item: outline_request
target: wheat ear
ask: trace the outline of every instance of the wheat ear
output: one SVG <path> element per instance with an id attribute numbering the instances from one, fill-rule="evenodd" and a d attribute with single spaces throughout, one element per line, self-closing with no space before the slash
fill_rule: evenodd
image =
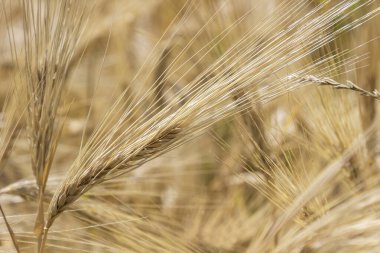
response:
<path id="1" fill-rule="evenodd" d="M 179 134 L 182 129 L 178 126 L 174 126 L 164 131 L 153 138 L 138 151 L 135 154 L 128 157 L 122 154 L 111 157 L 103 157 L 94 163 L 92 167 L 88 168 L 86 173 L 64 188 L 63 192 L 52 201 L 55 205 L 50 206 L 46 227 L 50 227 L 55 218 L 72 203 L 93 186 L 100 183 L 105 180 L 106 176 L 112 174 L 125 173 L 132 170 L 158 154 L 173 142 L 173 141 Z"/>
<path id="2" fill-rule="evenodd" d="M 362 88 L 350 81 L 345 82 L 347 83 L 342 83 L 327 77 L 318 77 L 313 75 L 301 76 L 301 77 L 297 75 L 292 75 L 288 77 L 291 79 L 295 78 L 297 79 L 301 82 L 308 82 L 316 84 L 323 86 L 331 86 L 337 89 L 341 89 L 350 90 L 357 92 L 364 96 L 371 97 L 380 100 L 380 92 L 375 89 L 373 91 L 369 91 Z"/>

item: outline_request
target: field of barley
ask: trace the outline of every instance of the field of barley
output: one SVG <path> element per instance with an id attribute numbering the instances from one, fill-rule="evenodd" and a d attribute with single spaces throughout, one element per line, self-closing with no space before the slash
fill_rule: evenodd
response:
<path id="1" fill-rule="evenodd" d="M 33 253 L 67 253 L 72 252 L 121 253 L 380 253 L 380 107 L 380 0 L 0 0 L 0 252 Z"/>

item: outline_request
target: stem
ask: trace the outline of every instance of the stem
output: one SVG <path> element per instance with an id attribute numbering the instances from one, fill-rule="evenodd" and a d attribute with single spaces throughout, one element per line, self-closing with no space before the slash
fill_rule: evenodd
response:
<path id="1" fill-rule="evenodd" d="M 44 191 L 44 187 L 40 186 L 39 190 L 38 203 L 38 208 L 37 213 L 34 230 L 35 233 L 37 238 L 37 252 L 41 252 L 42 246 L 43 237 L 44 231 L 44 209 L 43 205 Z"/>
<path id="2" fill-rule="evenodd" d="M 9 233 L 11 237 L 13 244 L 17 252 L 17 253 L 21 253 L 20 252 L 17 241 L 16 237 L 11 227 L 6 218 L 6 216 L 2 208 L 1 203 L 0 206 L 0 210 L 3 217 Z"/>
<path id="3" fill-rule="evenodd" d="M 38 253 L 44 253 L 45 249 L 46 241 L 47 239 L 48 229 L 46 226 L 43 230 L 41 237 L 41 241 L 39 243 Z"/>

